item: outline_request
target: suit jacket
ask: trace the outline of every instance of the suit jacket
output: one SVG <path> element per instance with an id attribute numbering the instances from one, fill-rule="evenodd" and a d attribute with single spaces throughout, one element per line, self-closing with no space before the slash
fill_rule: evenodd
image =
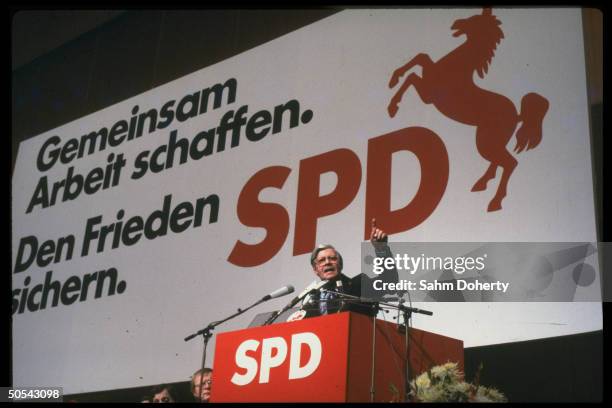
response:
<path id="1" fill-rule="evenodd" d="M 337 279 L 329 281 L 323 288 L 334 292 L 342 292 L 355 297 L 372 298 L 380 297 L 391 292 L 376 291 L 372 288 L 374 280 L 381 280 L 385 282 L 398 282 L 398 276 L 397 269 L 394 267 L 387 269 L 381 274 L 372 278 L 365 274 L 361 273 L 354 277 L 350 278 L 341 273 Z M 351 311 L 372 316 L 378 313 L 377 302 L 370 302 L 344 299 L 339 295 L 331 299 L 321 299 L 325 296 L 314 296 L 314 301 L 307 305 L 303 305 L 301 308 L 307 312 L 306 317 L 313 317 L 321 315 L 320 305 L 321 301 L 326 303 L 327 314 L 335 313 L 343 311 Z M 389 248 L 386 244 L 383 248 L 376 248 L 376 253 L 377 257 L 393 257 Z M 342 281 L 341 287 L 337 285 L 336 281 Z"/>

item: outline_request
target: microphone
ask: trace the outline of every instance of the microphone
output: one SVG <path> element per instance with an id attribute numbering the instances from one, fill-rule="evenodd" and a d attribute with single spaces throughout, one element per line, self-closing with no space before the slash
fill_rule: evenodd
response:
<path id="1" fill-rule="evenodd" d="M 318 283 L 314 282 L 309 285 L 306 289 L 293 299 L 284 307 L 280 310 L 274 313 L 263 325 L 266 325 L 272 322 L 279 316 L 286 311 L 290 309 L 294 306 L 300 301 L 307 295 L 314 291 L 318 290 L 328 283 L 327 279 Z M 292 290 L 294 288 L 291 286 Z M 293 290 L 292 291 L 287 293 L 291 293 Z"/>
<path id="2" fill-rule="evenodd" d="M 342 279 L 338 279 L 337 281 L 336 279 L 336 292 L 340 293 L 344 293 L 343 284 Z M 343 311 L 345 303 L 344 304 L 344 299 L 341 299 L 340 303 L 340 307 L 338 309 L 338 313 L 342 311 Z"/>
<path id="3" fill-rule="evenodd" d="M 343 293 L 344 292 L 343 288 L 343 284 L 341 279 L 338 279 L 336 282 L 336 288 L 337 292 Z"/>
<path id="4" fill-rule="evenodd" d="M 265 301 L 283 296 L 294 292 L 295 290 L 293 286 L 292 285 L 288 285 L 278 289 L 267 295 L 262 298 L 261 301 Z"/>
<path id="5" fill-rule="evenodd" d="M 300 295 L 304 300 L 304 304 L 310 303 L 316 300 L 315 294 L 326 287 L 331 282 L 328 280 L 322 280 L 318 282 L 314 280 Z M 315 297 L 315 299 L 312 298 Z"/>
<path id="6" fill-rule="evenodd" d="M 431 316 L 433 315 L 433 312 L 416 308 L 411 308 L 411 311 L 414 313 L 418 313 Z"/>

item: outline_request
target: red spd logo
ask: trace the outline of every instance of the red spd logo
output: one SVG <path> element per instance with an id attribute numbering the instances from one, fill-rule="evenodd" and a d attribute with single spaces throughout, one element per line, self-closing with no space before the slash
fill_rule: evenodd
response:
<path id="1" fill-rule="evenodd" d="M 210 397 L 213 402 L 330 401 L 342 401 L 346 393 L 346 370 L 348 359 L 348 341 L 349 319 L 348 314 L 340 314 L 320 317 L 224 333 L 220 333 L 217 337 L 214 362 L 214 389 Z"/>
<path id="2" fill-rule="evenodd" d="M 369 139 L 365 166 L 366 172 L 362 174 L 363 163 L 356 153 L 346 148 L 329 151 L 301 160 L 299 164 L 295 216 L 292 224 L 290 212 L 283 204 L 260 201 L 260 192 L 267 188 L 282 189 L 293 169 L 283 166 L 270 166 L 256 172 L 244 185 L 237 202 L 237 217 L 244 226 L 266 229 L 266 237 L 260 242 L 253 244 L 237 240 L 228 257 L 228 262 L 241 267 L 253 267 L 268 262 L 282 248 L 289 235 L 290 226 L 294 225 L 293 256 L 309 253 L 316 244 L 317 220 L 339 213 L 352 203 L 365 179 L 364 241 L 369 239 L 371 218 L 376 218 L 379 226 L 389 235 L 410 230 L 425 221 L 434 211 L 445 193 L 449 176 L 449 157 L 443 140 L 431 130 L 423 127 L 411 126 Z M 514 151 L 518 153 L 538 147 L 543 135 L 543 121 L 549 107 L 548 99 L 531 91 L 522 96 L 519 108 L 506 96 L 478 86 L 474 80 L 475 75 L 484 78 L 491 64 L 497 47 L 504 35 L 500 27 L 501 23 L 488 7 L 482 13 L 463 19 L 456 20 L 451 27 L 454 37 L 466 36 L 464 42 L 435 62 L 425 52 L 415 56 L 402 66 L 394 70 L 388 85 L 394 92 L 386 111 L 390 117 L 395 117 L 399 111 L 402 97 L 413 86 L 424 104 L 433 104 L 441 114 L 453 120 L 474 128 L 477 152 L 490 164 L 471 188 L 472 192 L 485 191 L 496 177 L 498 168 L 502 169 L 499 184 L 487 208 L 488 212 L 499 211 L 506 196 L 511 175 L 518 165 L 518 160 L 505 148 L 512 138 L 516 139 Z M 401 208 L 393 210 L 391 202 L 392 155 L 401 151 L 413 153 L 419 161 L 421 175 L 418 189 L 411 201 Z M 337 184 L 334 190 L 324 195 L 320 194 L 321 175 L 330 172 L 336 174 Z M 416 67 L 422 67 L 421 75 L 411 71 Z"/>
<path id="3" fill-rule="evenodd" d="M 487 72 L 497 47 L 504 35 L 500 27 L 501 23 L 492 12 L 490 8 L 484 8 L 482 14 L 463 19 L 456 20 L 451 27 L 454 37 L 466 36 L 465 42 L 435 62 L 426 53 L 420 53 L 405 64 L 394 71 L 389 83 L 389 88 L 396 88 L 401 77 L 417 66 L 422 67 L 422 76 L 412 72 L 404 78 L 401 85 L 392 98 L 387 108 L 389 116 L 393 117 L 397 114 L 403 94 L 413 86 L 424 103 L 434 105 L 439 112 L 451 119 L 467 125 L 476 126 L 476 143 L 479 154 L 491 163 L 484 174 L 476 181 L 471 191 L 476 192 L 485 190 L 489 181 L 495 178 L 497 166 L 502 168 L 501 180 L 493 198 L 489 203 L 487 212 L 502 210 L 502 200 L 506 196 L 508 181 L 518 162 L 505 147 L 514 134 L 517 142 L 514 149 L 516 153 L 534 148 L 539 144 L 542 138 L 542 123 L 549 106 L 548 100 L 537 93 L 528 93 L 522 97 L 520 111 L 517 110 L 513 102 L 505 96 L 479 87 L 474 83 L 474 72 L 482 79 Z M 515 129 L 520 125 L 515 135 Z"/>
<path id="4" fill-rule="evenodd" d="M 309 376 L 319 367 L 322 351 L 320 340 L 315 333 L 305 332 L 292 335 L 289 346 L 283 337 L 266 338 L 261 342 L 252 339 L 242 342 L 236 351 L 235 362 L 237 366 L 246 370 L 245 374 L 234 373 L 231 379 L 231 383 L 241 386 L 249 384 L 256 378 L 259 371 L 258 383 L 269 383 L 270 370 L 275 367 L 279 367 L 289 356 L 289 371 L 288 380 L 293 380 Z M 301 352 L 304 345 L 308 347 L 310 354 L 308 361 L 301 365 Z M 257 359 L 249 356 L 247 352 L 256 352 L 259 348 L 261 344 L 260 366 Z"/>

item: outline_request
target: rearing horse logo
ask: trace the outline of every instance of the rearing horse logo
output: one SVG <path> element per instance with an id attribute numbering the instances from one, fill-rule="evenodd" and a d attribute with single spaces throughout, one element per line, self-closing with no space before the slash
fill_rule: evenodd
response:
<path id="1" fill-rule="evenodd" d="M 473 80 L 474 71 L 483 78 L 493 57 L 496 47 L 504 36 L 500 27 L 501 23 L 492 13 L 490 8 L 485 8 L 481 14 L 455 21 L 451 27 L 455 31 L 453 36 L 467 35 L 466 41 L 435 63 L 424 53 L 419 54 L 403 66 L 395 70 L 388 86 L 393 89 L 405 73 L 415 66 L 422 66 L 422 78 L 413 72 L 407 76 L 388 106 L 388 113 L 392 118 L 396 115 L 402 96 L 410 86 L 414 87 L 425 104 L 433 104 L 444 115 L 454 120 L 467 125 L 476 126 L 476 145 L 481 156 L 490 162 L 489 167 L 473 186 L 471 191 L 485 191 L 488 182 L 495 177 L 498 165 L 503 169 L 501 180 L 495 195 L 488 205 L 488 211 L 500 210 L 502 200 L 506 195 L 508 181 L 518 162 L 505 147 L 513 135 L 518 124 L 523 123 L 516 133 L 516 145 L 514 150 L 518 153 L 535 147 L 540 143 L 542 136 L 542 121 L 548 109 L 549 104 L 547 99 L 535 93 L 528 93 L 521 99 L 521 109 L 519 114 L 512 101 L 504 96 L 478 87 Z"/>

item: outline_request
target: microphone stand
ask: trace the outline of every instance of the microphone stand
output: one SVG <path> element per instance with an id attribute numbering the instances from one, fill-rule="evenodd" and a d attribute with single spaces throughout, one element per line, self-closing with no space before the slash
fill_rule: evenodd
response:
<path id="1" fill-rule="evenodd" d="M 416 308 L 405 306 L 402 298 L 398 298 L 399 305 L 394 305 L 389 303 L 377 301 L 373 299 L 363 298 L 339 292 L 334 292 L 337 297 L 348 299 L 352 301 L 369 302 L 376 304 L 374 307 L 378 308 L 381 305 L 396 309 L 403 314 L 404 324 L 406 354 L 406 358 L 405 362 L 406 366 L 405 373 L 405 400 L 408 401 L 408 397 L 410 390 L 410 374 L 409 337 L 409 319 L 411 319 L 412 313 L 418 313 L 433 316 L 433 312 Z M 370 395 L 371 402 L 373 402 L 374 396 L 374 374 L 375 350 L 376 314 L 373 315 L 373 323 L 374 331 L 372 341 L 373 341 L 372 360 L 371 386 Z M 397 328 L 401 331 L 401 325 Z M 320 290 L 323 291 L 329 291 L 325 289 Z"/>
<path id="2" fill-rule="evenodd" d="M 319 289 L 314 288 L 309 291 L 305 293 L 301 296 L 296 297 L 294 300 L 287 305 L 281 309 L 273 313 L 261 326 L 265 326 L 274 322 L 281 314 L 290 309 L 310 294 L 315 292 Z"/>
<path id="3" fill-rule="evenodd" d="M 372 358 L 371 377 L 370 400 L 370 402 L 374 402 L 375 390 L 375 364 L 376 330 L 376 316 L 378 311 L 378 307 L 377 303 L 372 305 L 373 310 L 372 317 L 373 328 L 372 341 Z"/>
<path id="4" fill-rule="evenodd" d="M 212 331 L 219 325 L 231 319 L 240 315 L 263 302 L 268 300 L 271 298 L 266 296 L 245 309 L 238 308 L 236 313 L 222 320 L 217 321 L 210 323 L 204 328 L 186 337 L 184 340 L 186 342 L 199 335 L 202 335 L 204 340 L 203 349 L 202 362 L 201 369 L 204 369 L 206 366 L 206 357 L 208 341 L 212 335 Z M 200 375 L 201 381 L 204 375 Z M 200 383 L 200 388 L 202 385 Z"/>
<path id="5" fill-rule="evenodd" d="M 403 299 L 400 298 L 398 306 L 398 312 L 402 311 L 403 317 L 405 336 L 405 397 L 405 401 L 409 401 L 410 389 L 410 384 L 411 366 L 410 359 L 409 336 L 409 322 L 412 315 L 412 311 L 410 307 L 405 307 L 403 303 Z M 401 326 L 398 326 L 398 330 L 401 330 Z"/>
<path id="6" fill-rule="evenodd" d="M 433 316 L 433 312 L 421 309 L 406 306 L 402 305 L 396 305 L 370 298 L 365 298 L 347 294 L 340 292 L 336 292 L 325 289 L 320 289 L 321 292 L 330 292 L 335 293 L 336 297 L 348 299 L 365 303 L 375 303 L 389 307 L 389 308 L 398 309 L 402 311 L 406 310 L 412 313 L 418 313 Z"/>
<path id="7" fill-rule="evenodd" d="M 275 312 L 261 325 L 264 326 L 268 325 L 274 322 L 285 310 L 285 308 Z"/>

